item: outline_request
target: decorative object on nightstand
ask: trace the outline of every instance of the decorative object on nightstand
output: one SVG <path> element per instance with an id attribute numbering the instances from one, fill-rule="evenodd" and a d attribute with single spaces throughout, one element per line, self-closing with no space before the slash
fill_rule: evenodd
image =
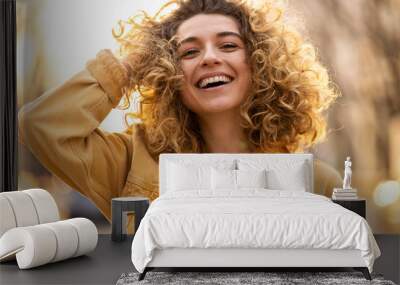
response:
<path id="1" fill-rule="evenodd" d="M 138 229 L 140 222 L 144 216 L 149 206 L 149 199 L 144 197 L 120 197 L 116 198 L 113 198 L 111 203 L 112 209 L 112 233 L 111 237 L 112 241 L 124 241 L 129 233 L 129 229 L 133 225 L 128 222 L 131 222 L 134 214 L 134 233 Z"/>
<path id="2" fill-rule="evenodd" d="M 343 184 L 343 188 L 334 188 L 334 190 L 332 196 L 332 200 L 357 200 L 358 198 L 357 193 L 357 189 L 353 189 L 351 186 L 351 182 L 352 172 L 351 168 L 352 164 L 350 156 L 349 158 L 348 156 L 345 162 L 344 177 Z"/>
<path id="3" fill-rule="evenodd" d="M 350 156 L 349 158 L 348 156 L 345 162 L 344 178 L 343 185 L 343 189 L 352 189 L 351 184 L 352 171 L 351 168 L 352 164 Z"/>
<path id="4" fill-rule="evenodd" d="M 357 199 L 348 200 L 336 199 L 332 199 L 333 202 L 340 205 L 345 208 L 356 213 L 364 218 L 366 218 L 366 199 L 361 198 L 357 198 Z"/>

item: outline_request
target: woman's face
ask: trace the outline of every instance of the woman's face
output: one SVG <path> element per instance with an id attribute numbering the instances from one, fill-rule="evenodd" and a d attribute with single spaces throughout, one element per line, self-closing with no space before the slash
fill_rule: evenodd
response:
<path id="1" fill-rule="evenodd" d="M 238 25 L 233 18 L 217 14 L 208 15 L 204 14 L 199 14 L 183 22 L 179 27 L 177 31 L 178 43 L 178 53 L 182 70 L 184 75 L 184 83 L 181 92 L 181 97 L 184 104 L 191 110 L 199 115 L 205 115 L 208 113 L 217 113 L 237 109 L 244 100 L 248 92 L 251 79 L 250 68 L 247 62 L 245 44 L 240 35 Z"/>

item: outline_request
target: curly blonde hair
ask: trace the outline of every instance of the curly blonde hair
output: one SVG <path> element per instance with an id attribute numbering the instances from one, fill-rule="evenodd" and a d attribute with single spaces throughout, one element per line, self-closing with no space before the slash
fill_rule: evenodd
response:
<path id="1" fill-rule="evenodd" d="M 297 32 L 288 26 L 283 19 L 283 9 L 272 2 L 265 2 L 261 7 L 256 7 L 247 1 L 239 0 L 173 0 L 164 5 L 155 16 L 150 16 L 145 12 L 120 23 L 120 30 L 118 34 L 113 31 L 115 39 L 120 43 L 120 53 L 129 59 L 128 63 L 131 67 L 130 84 L 123 92 L 129 107 L 131 94 L 136 91 L 140 94 L 137 113 L 127 113 L 127 118 L 132 117 L 141 119 L 142 123 L 138 128 L 146 142 L 149 152 L 155 157 L 164 152 L 204 152 L 205 144 L 196 117 L 181 101 L 179 93 L 183 77 L 180 67 L 175 36 L 178 28 L 182 22 L 198 14 L 220 14 L 234 18 L 238 22 L 240 34 L 244 39 L 252 75 L 251 91 L 241 106 L 242 127 L 247 137 L 251 152 L 299 152 L 321 140 L 325 136 L 326 122 L 323 113 L 338 96 L 329 78 L 326 68 L 318 61 L 314 47 Z M 172 5 L 177 5 L 176 9 L 164 16 L 160 16 L 163 10 Z M 131 26 L 128 32 L 125 26 Z"/>

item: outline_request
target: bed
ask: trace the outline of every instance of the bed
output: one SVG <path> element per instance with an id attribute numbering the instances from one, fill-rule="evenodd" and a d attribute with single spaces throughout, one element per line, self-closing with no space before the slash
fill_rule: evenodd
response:
<path id="1" fill-rule="evenodd" d="M 236 268 L 242 271 L 246 268 L 297 267 L 351 267 L 362 271 L 366 279 L 370 279 L 374 261 L 381 254 L 366 220 L 360 216 L 332 202 L 329 198 L 319 195 L 313 194 L 313 154 L 161 154 L 159 164 L 159 182 L 160 196 L 151 204 L 136 233 L 132 243 L 132 262 L 140 274 L 139 280 L 143 279 L 148 271 L 155 268 L 210 267 Z"/>

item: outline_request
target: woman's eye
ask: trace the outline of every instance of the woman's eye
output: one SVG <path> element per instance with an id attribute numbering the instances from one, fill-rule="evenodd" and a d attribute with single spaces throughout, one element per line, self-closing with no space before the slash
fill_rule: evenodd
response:
<path id="1" fill-rule="evenodd" d="M 238 47 L 237 46 L 237 45 L 232 43 L 228 43 L 223 45 L 222 44 L 222 48 L 228 48 L 229 49 Z"/>
<path id="2" fill-rule="evenodd" d="M 196 50 L 192 50 L 194 49 L 190 50 L 189 50 L 182 53 L 181 57 L 184 57 L 192 55 L 196 53 L 198 51 Z"/>
<path id="3" fill-rule="evenodd" d="M 200 52 L 196 49 L 191 49 L 182 53 L 180 57 L 183 58 L 193 56 L 197 53 Z M 232 43 L 226 43 L 221 46 L 222 49 L 226 49 L 230 50 L 235 49 L 238 47 L 236 44 Z"/>

